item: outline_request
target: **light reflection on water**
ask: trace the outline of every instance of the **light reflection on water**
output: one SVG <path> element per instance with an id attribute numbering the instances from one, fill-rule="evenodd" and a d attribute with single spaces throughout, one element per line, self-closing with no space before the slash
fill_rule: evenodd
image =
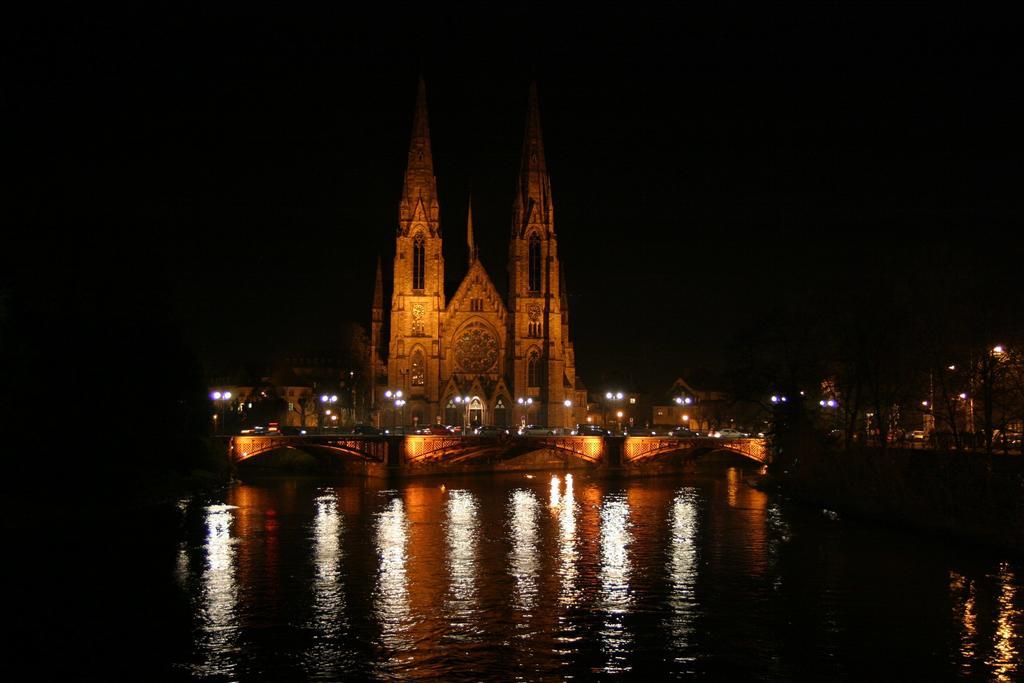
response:
<path id="1" fill-rule="evenodd" d="M 632 636 L 626 624 L 626 617 L 632 601 L 629 583 L 631 569 L 628 548 L 631 539 L 629 513 L 629 505 L 624 494 L 616 493 L 607 495 L 601 507 L 601 556 L 599 573 L 601 589 L 600 604 L 605 616 L 600 633 L 607 660 L 604 672 L 615 673 L 629 670 L 628 655 L 632 645 Z"/>
<path id="2" fill-rule="evenodd" d="M 1017 591 L 1015 576 L 1007 564 L 1002 563 L 998 577 L 999 581 L 998 610 L 993 658 L 993 674 L 997 680 L 1014 680 L 1021 671 L 1021 641 L 1024 635 L 1016 625 L 1020 625 L 1022 610 L 1017 605 L 1016 595 Z"/>
<path id="3" fill-rule="evenodd" d="M 346 660 L 343 656 L 343 639 L 349 631 L 345 598 L 341 579 L 343 550 L 342 538 L 343 520 L 336 493 L 333 489 L 324 489 L 322 494 L 315 499 L 315 509 L 312 528 L 313 562 L 314 573 L 312 589 L 313 593 L 313 611 L 311 627 L 313 631 L 314 645 L 307 659 L 307 667 L 313 674 L 329 674 L 338 672 Z"/>
<path id="4" fill-rule="evenodd" d="M 573 489 L 574 483 L 573 476 L 570 472 L 565 478 L 565 490 L 559 501 L 557 512 L 559 536 L 559 576 L 560 580 L 559 601 L 565 606 L 574 606 L 579 602 L 580 592 L 577 584 L 579 555 L 576 536 L 576 519 L 578 512 Z M 557 477 L 553 477 L 552 482 L 557 481 Z"/>
<path id="5" fill-rule="evenodd" d="M 407 580 L 407 540 L 408 532 L 404 504 L 401 498 L 393 497 L 377 516 L 376 527 L 376 542 L 379 565 L 377 589 L 375 595 L 375 615 L 381 631 L 381 642 L 386 649 L 394 651 L 406 650 L 412 645 L 409 632 L 411 616 Z"/>
<path id="6" fill-rule="evenodd" d="M 239 625 L 236 616 L 238 596 L 234 565 L 235 555 L 231 533 L 235 507 L 230 505 L 211 505 L 206 508 L 206 560 L 202 575 L 201 603 L 202 627 L 201 649 L 205 659 L 199 670 L 203 675 L 229 676 L 235 671 Z"/>
<path id="7" fill-rule="evenodd" d="M 473 626 L 477 616 L 477 565 L 476 554 L 479 530 L 478 507 L 475 496 L 468 490 L 451 490 L 446 501 L 446 536 L 450 582 L 446 602 L 446 611 L 449 616 L 449 626 L 454 630 L 448 635 L 459 640 L 473 638 Z"/>
<path id="8" fill-rule="evenodd" d="M 509 559 L 510 565 L 510 572 L 514 580 L 513 604 L 524 620 L 529 618 L 536 604 L 537 594 L 537 576 L 539 569 L 537 542 L 538 538 L 537 526 L 540 505 L 536 495 L 532 490 L 518 489 L 512 492 L 509 504 L 509 529 L 512 539 L 512 546 Z M 519 627 L 526 625 L 520 622 Z"/>
<path id="9" fill-rule="evenodd" d="M 1020 680 L 1024 640 L 1024 594 L 1020 564 L 963 559 L 939 543 L 827 517 L 749 488 L 737 472 L 724 470 L 715 477 L 607 482 L 580 473 L 446 480 L 447 488 L 413 482 L 390 491 L 367 485 L 332 488 L 317 484 L 236 485 L 224 499 L 240 505 L 192 506 L 190 532 L 167 557 L 167 581 L 192 604 L 189 650 L 173 661 L 198 677 L 221 680 L 257 678 L 388 679 L 589 679 L 599 675 L 637 675 L 652 668 L 670 678 L 696 674 L 719 679 L 788 678 L 801 672 L 820 680 L 870 674 L 876 660 L 854 655 L 866 646 L 903 652 L 920 680 L 942 680 L 956 675 L 994 680 Z M 899 590 L 882 590 L 872 575 L 899 582 Z"/>
<path id="10" fill-rule="evenodd" d="M 671 534 L 669 552 L 669 574 L 672 588 L 669 602 L 671 606 L 670 630 L 677 653 L 676 662 L 692 661 L 696 658 L 691 652 L 694 624 L 699 608 L 696 592 L 698 568 L 697 536 L 699 524 L 697 504 L 697 491 L 692 488 L 681 488 L 674 499 L 671 512 Z"/>

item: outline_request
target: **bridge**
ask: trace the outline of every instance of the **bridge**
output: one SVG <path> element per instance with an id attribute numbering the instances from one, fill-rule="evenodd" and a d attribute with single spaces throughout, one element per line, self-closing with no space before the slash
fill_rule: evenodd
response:
<path id="1" fill-rule="evenodd" d="M 768 463 L 769 453 L 763 438 L 728 439 L 704 437 L 681 438 L 667 437 L 535 436 L 484 437 L 449 435 L 366 436 L 356 435 L 243 435 L 230 437 L 229 454 L 232 463 L 237 465 L 274 451 L 294 449 L 317 455 L 327 455 L 352 461 L 392 467 L 455 466 L 466 464 L 507 461 L 533 452 L 544 451 L 561 456 L 582 466 L 636 466 L 675 459 L 695 460 L 715 452 L 731 453 L 761 464 Z"/>

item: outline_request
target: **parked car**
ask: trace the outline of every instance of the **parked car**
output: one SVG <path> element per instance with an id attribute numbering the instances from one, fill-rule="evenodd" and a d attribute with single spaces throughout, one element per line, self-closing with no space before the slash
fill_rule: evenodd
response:
<path id="1" fill-rule="evenodd" d="M 518 434 L 522 436 L 549 436 L 554 434 L 553 429 L 542 425 L 525 425 L 518 430 Z"/>
<path id="2" fill-rule="evenodd" d="M 697 433 L 687 427 L 680 426 L 669 431 L 668 436 L 676 438 L 692 438 L 697 436 Z"/>
<path id="3" fill-rule="evenodd" d="M 417 430 L 417 434 L 436 435 L 450 435 L 452 432 L 448 426 L 437 424 L 431 424 Z"/>
<path id="4" fill-rule="evenodd" d="M 505 427 L 500 427 L 492 425 L 481 425 L 472 430 L 472 434 L 475 436 L 484 437 L 498 437 L 507 436 L 509 433 L 509 429 Z"/>
<path id="5" fill-rule="evenodd" d="M 649 427 L 644 427 L 637 425 L 629 425 L 624 429 L 623 434 L 627 436 L 653 436 L 657 435 L 657 431 Z"/>
<path id="6" fill-rule="evenodd" d="M 589 436 L 605 436 L 609 435 L 609 432 L 603 428 L 597 425 L 588 423 L 589 424 L 577 424 L 575 428 L 571 431 L 572 435 Z"/>
<path id="7" fill-rule="evenodd" d="M 354 435 L 375 436 L 381 435 L 381 430 L 371 425 L 355 425 L 350 432 Z"/>

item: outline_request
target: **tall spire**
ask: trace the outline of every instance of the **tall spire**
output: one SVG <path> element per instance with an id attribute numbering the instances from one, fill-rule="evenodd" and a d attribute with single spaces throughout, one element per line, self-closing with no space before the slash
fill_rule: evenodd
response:
<path id="1" fill-rule="evenodd" d="M 407 166 L 400 209 L 400 224 L 399 229 L 402 234 L 407 234 L 414 221 L 427 226 L 432 236 L 439 231 L 436 181 L 433 168 L 424 80 L 421 75 L 419 80 Z"/>
<path id="2" fill-rule="evenodd" d="M 519 180 L 514 208 L 514 229 L 520 234 L 530 223 L 543 224 L 552 230 L 553 216 L 550 183 L 543 146 L 536 81 L 530 83 L 528 105 Z"/>
<path id="3" fill-rule="evenodd" d="M 373 299 L 373 304 L 374 320 L 377 320 L 378 311 L 383 312 L 383 294 L 382 271 L 382 264 L 379 252 L 378 255 L 376 270 L 376 278 Z"/>
<path id="4" fill-rule="evenodd" d="M 477 253 L 474 238 L 472 219 L 472 211 L 471 196 L 470 194 L 467 219 L 467 240 L 469 261 L 470 265 L 477 260 Z"/>

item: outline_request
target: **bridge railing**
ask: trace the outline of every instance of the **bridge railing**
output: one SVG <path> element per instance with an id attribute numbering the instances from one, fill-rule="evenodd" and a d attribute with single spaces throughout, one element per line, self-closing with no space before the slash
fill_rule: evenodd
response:
<path id="1" fill-rule="evenodd" d="M 621 442 L 621 448 L 612 443 L 624 463 L 640 463 L 669 453 L 700 449 L 730 451 L 765 464 L 769 458 L 765 440 L 760 438 L 724 439 L 705 437 L 683 438 L 668 437 L 532 436 L 511 435 L 494 438 L 466 437 L 459 435 L 407 435 L 403 437 L 340 435 L 241 435 L 230 437 L 230 459 L 237 463 L 269 451 L 286 447 L 315 446 L 381 463 L 397 463 L 399 452 L 404 462 L 417 463 L 443 461 L 453 456 L 471 456 L 474 450 L 512 449 L 525 446 L 560 451 L 594 464 L 607 460 L 610 440 Z"/>

